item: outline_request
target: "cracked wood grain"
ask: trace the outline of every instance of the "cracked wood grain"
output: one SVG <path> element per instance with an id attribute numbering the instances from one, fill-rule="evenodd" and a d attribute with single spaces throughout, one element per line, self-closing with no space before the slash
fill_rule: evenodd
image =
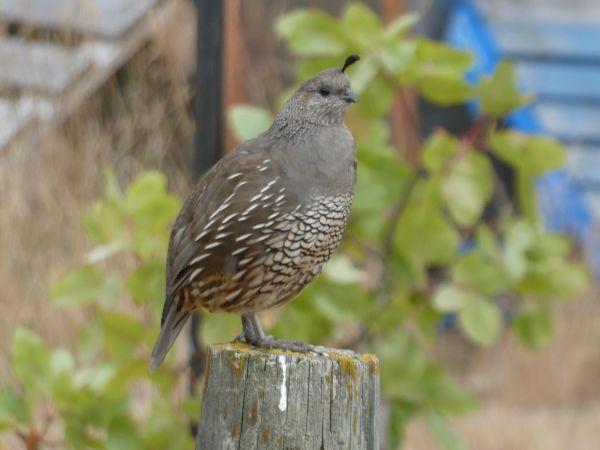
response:
<path id="1" fill-rule="evenodd" d="M 321 348 L 322 354 L 304 354 L 256 349 L 243 344 L 220 344 L 209 347 L 209 361 L 196 446 L 196 450 L 246 450 L 263 449 L 308 450 L 379 450 L 377 411 L 379 403 L 379 369 L 377 357 L 369 354 L 357 354 L 349 351 Z"/>

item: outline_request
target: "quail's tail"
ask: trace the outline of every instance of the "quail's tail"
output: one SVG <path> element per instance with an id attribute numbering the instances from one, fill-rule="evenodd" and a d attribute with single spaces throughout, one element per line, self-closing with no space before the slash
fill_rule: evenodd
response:
<path id="1" fill-rule="evenodd" d="M 173 306 L 166 316 L 159 335 L 153 349 L 149 365 L 150 372 L 154 372 L 158 368 L 163 361 L 190 315 L 189 311 L 178 310 Z"/>

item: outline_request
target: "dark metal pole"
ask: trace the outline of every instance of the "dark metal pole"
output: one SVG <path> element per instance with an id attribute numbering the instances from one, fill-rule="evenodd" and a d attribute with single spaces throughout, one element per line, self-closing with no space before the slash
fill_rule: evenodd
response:
<path id="1" fill-rule="evenodd" d="M 196 130 L 195 141 L 194 170 L 197 177 L 201 176 L 217 162 L 222 153 L 222 135 L 223 127 L 222 94 L 223 87 L 222 76 L 223 4 L 222 0 L 195 0 L 198 18 L 197 27 L 197 65 L 195 107 Z M 189 363 L 192 375 L 190 382 L 190 393 L 194 394 L 196 381 L 201 378 L 204 372 L 206 357 L 203 345 L 200 340 L 201 315 L 196 311 L 191 318 L 190 336 L 191 352 Z M 191 424 L 192 433 L 196 433 L 197 424 Z"/>
<path id="2" fill-rule="evenodd" d="M 195 103 L 196 123 L 195 154 L 195 172 L 200 176 L 214 165 L 221 155 L 223 127 L 222 100 L 222 91 L 223 85 L 222 78 L 223 0 L 196 0 L 198 19 L 197 44 L 197 86 Z"/>

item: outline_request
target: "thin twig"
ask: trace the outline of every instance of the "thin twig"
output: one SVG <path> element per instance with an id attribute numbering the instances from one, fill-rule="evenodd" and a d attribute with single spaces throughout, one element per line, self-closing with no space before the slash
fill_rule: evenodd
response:
<path id="1" fill-rule="evenodd" d="M 362 328 L 355 338 L 345 343 L 344 346 L 348 348 L 355 348 L 365 340 L 370 333 L 372 325 L 382 314 L 392 301 L 392 297 L 390 291 L 391 279 L 390 268 L 390 261 L 394 252 L 394 239 L 399 221 L 407 207 L 417 182 L 424 177 L 424 172 L 417 169 L 414 174 L 408 181 L 402 196 L 394 205 L 391 212 L 389 222 L 383 239 L 382 252 L 380 253 L 381 265 L 383 269 L 382 274 L 375 290 L 374 296 L 380 306 L 379 310 L 363 323 Z"/>
<path id="2" fill-rule="evenodd" d="M 363 342 L 370 335 L 373 325 L 388 308 L 393 299 L 390 291 L 391 281 L 390 264 L 394 251 L 394 240 L 398 224 L 409 202 L 417 182 L 425 176 L 425 171 L 421 168 L 417 168 L 415 174 L 408 182 L 402 197 L 394 204 L 383 240 L 381 256 L 381 263 L 383 268 L 381 277 L 374 294 L 375 298 L 381 307 L 365 321 L 356 337 L 345 343 L 348 348 L 355 348 Z M 474 122 L 462 139 L 456 153 L 442 170 L 447 170 L 465 155 L 470 147 L 482 148 L 481 137 L 493 122 L 488 117 L 481 117 Z"/>

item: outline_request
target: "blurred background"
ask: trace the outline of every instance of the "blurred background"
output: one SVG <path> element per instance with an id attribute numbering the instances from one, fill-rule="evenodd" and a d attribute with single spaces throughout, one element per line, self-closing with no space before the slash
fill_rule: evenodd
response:
<path id="1" fill-rule="evenodd" d="M 267 313 L 263 319 L 275 336 L 376 353 L 381 358 L 382 392 L 381 432 L 384 449 L 588 449 L 597 447 L 597 427 L 600 422 L 600 328 L 594 325 L 600 311 L 595 280 L 600 274 L 600 158 L 597 148 L 600 138 L 600 5 L 593 0 L 372 0 L 363 2 L 291 0 L 0 0 L 0 449 L 87 448 L 192 448 L 201 392 L 205 344 L 232 340 L 240 331 L 238 317 L 199 314 L 161 371 L 150 376 L 146 368 L 163 301 L 165 255 L 171 223 L 196 179 L 225 152 L 264 130 L 295 86 L 319 70 L 341 65 L 347 55 L 358 52 L 363 59 L 348 71 L 361 101 L 347 121 L 357 141 L 359 179 L 351 223 L 343 244 L 321 277 L 284 310 Z"/>

